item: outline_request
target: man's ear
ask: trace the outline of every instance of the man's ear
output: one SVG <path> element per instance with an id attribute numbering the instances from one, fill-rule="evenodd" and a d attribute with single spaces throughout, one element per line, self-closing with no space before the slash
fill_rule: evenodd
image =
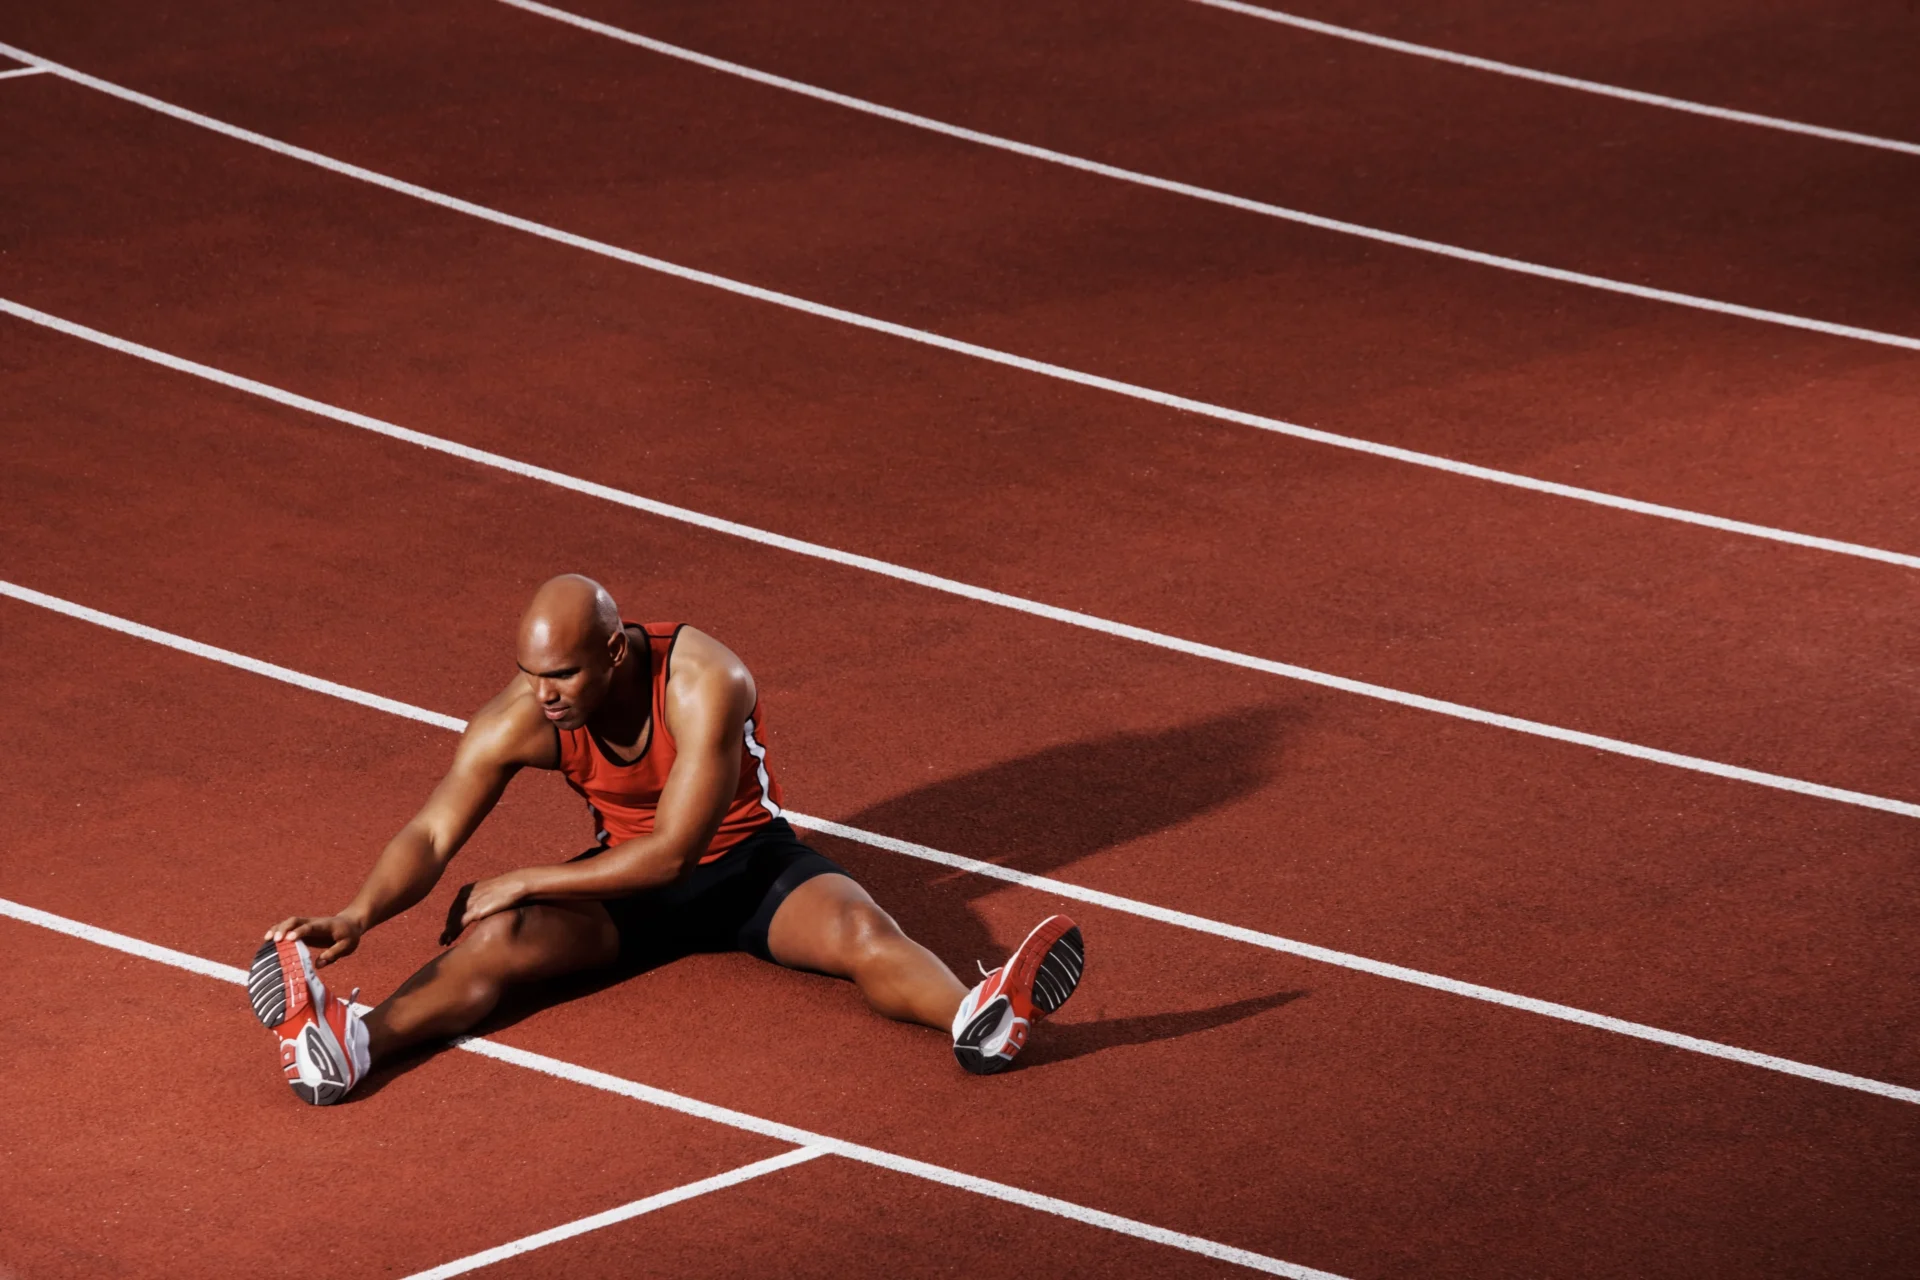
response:
<path id="1" fill-rule="evenodd" d="M 616 667 L 625 661 L 628 655 L 629 640 L 622 623 L 608 639 L 608 651 L 611 664 Z"/>

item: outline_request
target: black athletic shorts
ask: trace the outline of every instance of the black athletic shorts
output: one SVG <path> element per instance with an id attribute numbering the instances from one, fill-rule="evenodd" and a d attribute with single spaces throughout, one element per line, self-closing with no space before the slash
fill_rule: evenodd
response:
<path id="1" fill-rule="evenodd" d="M 846 874 L 838 864 L 801 842 L 785 818 L 774 818 L 717 860 L 697 865 L 676 882 L 631 896 L 602 901 L 619 934 L 621 965 L 651 965 L 696 952 L 744 951 L 771 962 L 767 933 L 774 915 L 794 888 L 821 874 Z M 596 846 L 572 860 L 579 861 L 607 852 Z"/>

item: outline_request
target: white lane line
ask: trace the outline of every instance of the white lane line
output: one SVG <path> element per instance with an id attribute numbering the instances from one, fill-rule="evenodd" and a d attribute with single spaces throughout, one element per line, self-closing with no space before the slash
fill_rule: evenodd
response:
<path id="1" fill-rule="evenodd" d="M 1826 785 L 1530 720 L 1259 657 L 981 587 L 694 511 L 393 424 L 85 328 L 0 299 L 0 311 L 162 366 L 370 432 L 639 511 L 741 539 L 1113 637 L 1414 709 L 1671 767 L 1909 817 L 1920 817 L 1920 804 Z"/>
<path id="2" fill-rule="evenodd" d="M 460 733 L 467 727 L 465 721 L 303 673 L 67 601 L 0 580 L 0 594 L 147 641 L 356 704 Z"/>
<path id="3" fill-rule="evenodd" d="M 0 80 L 46 74 L 46 69 L 38 66 L 31 66 L 22 68 L 0 71 Z"/>
<path id="4" fill-rule="evenodd" d="M 239 986 L 246 987 L 248 975 L 245 969 L 217 962 L 78 921 L 0 897 L 0 915 L 138 957 Z"/>
<path id="5" fill-rule="evenodd" d="M 462 1047 L 492 1058 L 741 1129 L 805 1145 L 822 1146 L 831 1154 L 1139 1239 L 1191 1252 L 1260 1272 L 1302 1280 L 1343 1280 L 1336 1275 L 1188 1234 L 1178 1232 L 879 1149 L 840 1140 L 688 1098 L 543 1055 L 482 1039 L 463 1042 Z"/>
<path id="6" fill-rule="evenodd" d="M 1112 894 L 1046 876 L 1035 875 L 788 810 L 791 820 L 812 830 L 1107 909 L 1305 959 L 1695 1053 L 1910 1103 L 1920 1103 L 1920 1089 L 1910 1088 L 1731 1045 L 1307 943 Z"/>
<path id="7" fill-rule="evenodd" d="M 1086 887 L 1046 876 L 1034 875 L 787 809 L 785 815 L 803 827 L 877 848 L 1149 920 L 1277 952 L 1691 1052 L 1905 1102 L 1920 1103 L 1918 1090 L 1759 1052 L 1282 937 Z M 0 580 L 0 595 L 210 660 L 225 663 L 299 687 L 459 732 L 466 728 L 463 720 L 341 686 L 291 669 L 253 659 Z M 234 968 L 211 975 L 221 977 L 245 974 Z"/>
<path id="8" fill-rule="evenodd" d="M 454 1047 L 560 1079 L 827 1154 L 831 1154 L 1107 1230 L 1293 1280 L 1345 1280 L 1339 1276 L 1222 1243 L 1157 1226 L 872 1147 L 832 1137 L 677 1094 L 562 1060 L 479 1037 L 452 1040 Z M 245 987 L 246 971 L 1 898 L 0 916 Z"/>
<path id="9" fill-rule="evenodd" d="M 1552 281 L 1830 335 L 1920 351 L 1920 339 L 1703 297 L 1540 264 L 1350 222 L 1139 172 L 967 128 L 838 93 L 691 51 L 530 0 L 499 0 L 505 4 L 667 56 L 917 128 L 1093 174 L 1289 222 Z"/>
<path id="10" fill-rule="evenodd" d="M 694 1198 L 731 1187 L 830 1154 L 823 1146 L 805 1146 L 608 1210 L 413 1274 L 405 1280 L 443 1280 L 500 1262 Z"/>
<path id="11" fill-rule="evenodd" d="M 1548 72 L 1387 37 L 1233 0 L 1192 0 L 1196 3 L 1336 38 L 1479 70 L 1638 103 L 1824 139 L 1920 156 L 1920 144 L 1738 110 Z"/>
<path id="12" fill-rule="evenodd" d="M 76 83 L 304 163 L 475 218 L 678 279 L 933 348 L 1199 416 L 1477 480 L 1740 535 L 1919 569 L 1920 556 L 1737 520 L 1565 484 L 1304 426 L 1069 368 L 841 309 L 679 265 L 571 233 L 381 174 L 196 113 L 57 64 L 47 63 L 48 69 Z M 10 313 L 58 328 L 61 324 L 30 309 L 13 306 Z M 0 43 L 0 50 L 25 59 L 34 56 Z M 1897 344 L 1920 349 L 1920 340 L 1899 338 Z"/>

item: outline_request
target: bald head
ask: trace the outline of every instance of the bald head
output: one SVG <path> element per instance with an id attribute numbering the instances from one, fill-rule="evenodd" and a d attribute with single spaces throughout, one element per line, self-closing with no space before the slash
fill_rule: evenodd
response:
<path id="1" fill-rule="evenodd" d="M 517 640 L 517 661 L 523 672 L 532 679 L 536 693 L 549 718 L 565 728 L 579 727 L 604 697 L 617 667 L 626 659 L 627 645 L 619 611 L 610 594 L 599 583 L 580 575 L 568 574 L 549 579 L 537 590 L 520 623 Z"/>
<path id="2" fill-rule="evenodd" d="M 522 619 L 519 636 L 523 648 L 530 642 L 540 645 L 555 644 L 570 651 L 581 644 L 603 645 L 621 628 L 619 610 L 610 594 L 594 580 L 575 574 L 565 574 L 550 579 L 539 587 Z"/>

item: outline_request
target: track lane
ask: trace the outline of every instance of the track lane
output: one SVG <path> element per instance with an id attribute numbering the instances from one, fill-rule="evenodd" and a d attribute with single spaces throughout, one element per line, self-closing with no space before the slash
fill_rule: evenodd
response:
<path id="1" fill-rule="evenodd" d="M 1785 1232 L 1789 1232 L 1789 1230 L 1799 1230 L 1799 1224 L 1795 1224 L 1795 1226 L 1791 1226 L 1791 1228 L 1781 1228 Z M 1714 1247 L 1727 1247 L 1723 1242 L 1715 1242 Z M 1719 1257 L 1726 1257 L 1723 1252 Z M 1809 1232 L 1810 1237 L 1813 1232 Z M 1745 1255 L 1741 1255 L 1741 1257 L 1745 1257 Z M 1868 1261 L 1872 1261 L 1872 1259 L 1868 1259 Z"/>
<path id="2" fill-rule="evenodd" d="M 1798 164 L 1750 151 L 1782 140 L 1726 134 L 1724 122 L 1672 117 L 1634 104 L 1581 102 L 1572 119 L 1527 100 L 1482 101 L 1512 84 L 1482 75 L 1463 85 L 1453 68 L 1426 87 L 1420 75 L 1315 77 L 1308 50 L 1327 42 L 1310 37 L 1289 56 L 1248 59 L 1258 40 L 1194 53 L 1187 28 L 1153 29 L 1150 9 L 1119 20 L 1104 12 L 1094 20 L 1119 65 L 1100 68 L 1070 104 L 1017 83 L 1003 86 L 1025 129 L 1047 135 L 1053 113 L 1067 116 L 1066 131 L 1090 136 L 1073 148 L 1045 147 L 1033 134 L 979 129 L 967 141 L 1073 169 L 1119 161 L 1101 175 L 1219 203 L 1258 200 L 1247 212 L 1570 286 L 1743 316 L 1748 321 L 1838 334 L 1833 316 L 1805 313 L 1809 292 L 1849 310 L 1876 296 L 1903 318 L 1913 309 L 1884 287 L 1884 264 L 1905 257 L 1883 184 L 1914 185 L 1898 164 L 1919 155 L 1879 153 L 1880 171 L 1828 172 L 1837 158 L 1832 143 L 1789 136 L 1806 168 L 1819 173 L 1820 198 L 1811 197 Z M 937 49 L 922 65 L 971 66 L 978 43 L 1016 79 L 1059 81 L 1081 69 L 1036 62 L 1034 50 L 1065 50 L 1068 64 L 1087 58 L 1082 22 L 1039 20 L 1031 6 L 961 33 L 929 32 Z M 961 75 L 942 109 L 929 114 L 850 94 L 835 105 L 952 136 L 979 116 L 988 90 Z M 505 0 L 516 8 L 611 39 L 645 42 L 652 12 L 618 0 L 590 0 L 587 12 L 525 0 Z M 817 97 L 844 74 L 845 51 L 820 74 L 829 84 L 768 81 L 759 67 L 714 65 L 701 50 L 666 42 L 646 48 L 787 93 Z M 1192 129 L 1192 99 L 1216 97 L 1221 76 L 1240 80 L 1259 104 Z M 1181 177 L 1197 167 L 1190 156 L 1222 151 L 1234 157 L 1201 183 Z M 1755 287 L 1796 304 L 1738 313 Z M 1277 148 L 1288 156 L 1277 177 L 1248 174 Z M 1822 284 L 1789 292 L 1768 277 L 1797 274 Z M 1850 339 L 1901 345 L 1897 332 L 1854 331 Z M 1754 213 L 1784 205 L 1794 212 L 1771 223 Z M 1833 244 L 1832 225 L 1845 217 L 1846 247 Z M 1112 29 L 1130 26 L 1131 48 L 1119 48 Z M 1826 238 L 1808 237 L 1809 226 L 1830 219 Z M 1766 274 L 1732 267 L 1743 256 Z M 1178 81 L 1140 93 L 1157 76 Z M 894 62 L 885 51 L 853 60 Z"/>
<path id="3" fill-rule="evenodd" d="M 722 1279 L 747 1274 L 830 1280 L 854 1273 L 897 1275 L 988 1274 L 1015 1265 L 1036 1275 L 1099 1277 L 1132 1274 L 1245 1278 L 1250 1272 L 1115 1237 L 1077 1224 L 1057 1224 L 1010 1207 L 983 1205 L 976 1197 L 899 1178 L 844 1161 L 827 1161 L 740 1187 L 720 1199 L 696 1201 L 489 1269 L 488 1280 L 532 1280 L 548 1276 L 670 1277 L 674 1280 Z"/>
<path id="4" fill-rule="evenodd" d="M 316 674 L 462 714 L 502 678 L 501 652 L 526 590 L 560 564 L 601 573 L 633 609 L 695 618 L 740 648 L 778 698 L 771 722 L 777 755 L 802 809 L 936 846 L 1297 938 L 1858 1073 L 1903 1081 L 1914 1069 L 1898 1011 L 1912 961 L 1894 921 L 1915 889 L 1910 821 L 1551 747 L 1471 725 L 1438 733 L 1429 717 L 1311 692 L 1279 697 L 1270 681 L 1029 621 L 618 512 L 583 519 L 571 496 L 453 467 L 434 473 L 392 441 L 336 436 L 215 393 L 180 400 L 164 437 L 128 427 L 126 403 L 144 423 L 171 392 L 103 365 L 83 385 L 103 398 L 93 421 L 72 396 L 52 453 L 90 461 L 64 484 L 57 466 L 20 470 L 35 516 L 10 534 L 11 558 L 122 614 Z M 444 628 L 459 619 L 427 668 L 411 635 Z M 955 950 L 990 956 L 993 943 L 969 924 Z M 969 900 L 993 893 L 995 884 L 957 878 Z M 846 629 L 850 600 L 867 629 Z"/>
<path id="5" fill-rule="evenodd" d="M 1062 12 L 1002 5 L 923 32 L 929 46 L 903 55 L 876 49 L 867 30 L 845 31 L 826 81 L 900 73 L 903 66 L 966 69 L 918 79 L 899 106 L 944 97 L 930 116 L 1044 146 L 1066 134 L 1064 152 L 1381 230 L 1633 283 L 1914 336 L 1915 307 L 1887 278 L 1888 267 L 1904 260 L 1899 194 L 1920 188 L 1911 159 L 1569 94 L 1255 24 L 1242 16 L 1169 3 L 1121 17 L 1082 6 Z M 193 42 L 247 50 L 318 39 L 343 78 L 381 38 L 380 11 L 263 23 L 236 5 L 204 0 L 187 15 Z M 464 11 L 458 23 L 427 12 L 404 24 L 429 36 L 404 62 L 407 71 L 497 58 L 518 32 L 494 16 Z M 588 16 L 648 24 L 652 11 L 615 0 L 589 0 Z M 485 81 L 493 106 L 474 100 L 469 109 L 497 117 L 503 85 L 490 70 Z M 466 93 L 446 85 L 431 112 L 442 121 Z M 796 103 L 789 93 L 760 90 L 774 113 Z M 1000 84 L 974 79 L 977 62 L 1001 71 Z M 1075 84 L 1072 95 L 1028 87 L 1034 81 Z M 488 133 L 511 134 L 520 127 L 496 118 Z M 764 24 L 775 31 L 795 18 L 768 13 Z M 1840 310 L 1807 310 L 1810 295 Z M 524 64 L 507 84 L 529 84 Z M 388 111 L 405 99 L 379 94 Z"/>
<path id="6" fill-rule="evenodd" d="M 416 1269 L 500 1231 L 535 1230 L 554 1214 L 588 1213 L 615 1195 L 661 1190 L 779 1151 L 781 1144 L 581 1090 L 560 1090 L 520 1072 L 454 1054 L 435 1062 L 431 1089 L 410 1088 L 411 1073 L 380 1084 L 337 1111 L 319 1113 L 300 1105 L 281 1084 L 271 1040 L 253 1022 L 239 990 L 0 918 L 0 961 L 16 979 L 0 1017 L 0 1071 L 8 1084 L 0 1192 L 8 1207 L 3 1261 L 22 1275 L 259 1275 L 283 1270 L 289 1257 L 331 1274 L 365 1274 L 371 1266 Z M 120 904 L 124 914 L 152 925 L 165 920 L 197 882 L 187 880 Z M 67 823 L 75 841 L 101 833 L 87 816 Z M 19 879 L 12 845 L 7 879 Z"/>
<path id="7" fill-rule="evenodd" d="M 1653 0 L 1616 0 L 1603 8 L 1546 8 L 1520 0 L 1465 0 L 1441 8 L 1405 10 L 1367 0 L 1285 0 L 1270 7 L 1412 41 L 1435 44 L 1566 73 L 1701 99 L 1711 98 L 1739 108 L 1803 118 L 1825 117 L 1856 129 L 1887 131 L 1912 122 L 1920 99 L 1902 58 L 1914 31 L 1914 15 L 1896 0 L 1883 0 L 1836 10 L 1815 0 L 1779 0 L 1761 8 L 1735 0 L 1694 0 L 1682 6 Z"/>
<path id="8" fill-rule="evenodd" d="M 1783 1058 L 1432 973 L 1257 930 L 1065 880 L 943 850 L 789 808 L 787 817 L 804 829 L 987 880 L 1016 885 L 1039 894 L 1318 963 L 1638 1039 L 1673 1048 L 1908 1103 L 1920 1103 L 1920 1090 Z M 467 729 L 467 721 L 240 654 L 1 580 L 0 595 L 77 621 L 359 706 L 457 732 Z M 188 970 L 223 977 L 241 972 L 232 966 L 205 967 L 206 963 L 186 957 Z M 18 918 L 59 928 L 59 917 L 15 913 Z M 99 942 L 86 925 L 76 925 L 69 933 Z M 659 1196 L 636 1202 L 638 1206 L 656 1206 Z M 144 944 L 135 944 L 131 953 L 145 955 Z M 168 952 L 174 962 L 185 953 Z"/>
<path id="9" fill-rule="evenodd" d="M 1626 102 L 1836 142 L 1920 156 L 1919 143 L 1690 100 L 1648 90 L 1572 76 L 1382 35 L 1375 31 L 1327 23 L 1297 12 L 1238 0 L 1192 0 L 1206 6 L 1327 37 L 1470 69 Z M 1645 77 L 1645 68 L 1635 68 L 1635 78 Z"/>
<path id="10" fill-rule="evenodd" d="M 36 301 L 50 283 L 95 320 L 98 277 L 117 279 L 106 307 L 131 333 L 360 406 L 517 454 L 536 444 L 537 460 L 928 569 L 1360 678 L 1864 790 L 1901 788 L 1903 718 L 1864 743 L 1858 730 L 1906 697 L 1898 652 L 1909 576 L 1848 575 L 1819 556 L 1781 563 L 1742 544 L 1643 522 L 1334 457 L 1303 473 L 1300 454 L 1093 394 L 1035 385 L 1025 374 L 961 367 L 939 353 L 904 353 L 873 337 L 846 346 L 808 321 L 734 304 L 701 315 L 680 305 L 713 303 L 700 289 L 660 294 L 665 309 L 609 291 L 590 261 L 513 235 L 435 243 L 454 258 L 423 288 L 414 230 L 393 237 L 392 201 L 327 212 L 303 197 L 283 230 L 255 241 L 236 277 L 236 225 L 219 204 L 162 204 L 157 190 L 109 222 L 162 238 L 131 261 L 122 241 L 39 240 L 49 254 L 25 270 Z M 223 188 L 244 206 L 334 191 L 268 170 L 256 187 L 227 171 Z M 1700 707 L 1768 706 L 1767 718 L 1700 717 Z M 1889 630 L 1862 627 L 1854 601 L 1863 599 Z M 1790 616 L 1776 606 L 1783 596 L 1821 602 Z M 978 532 L 983 492 L 995 515 L 985 537 Z M 153 271 L 152 255 L 172 255 L 180 270 Z M 820 493 L 859 493 L 859 503 L 821 502 Z M 1796 710 L 1777 704 L 1783 683 L 1802 701 Z M 436 215 L 401 227 L 444 230 Z M 200 139 L 211 164 L 226 144 Z M 77 192 L 99 184 L 66 171 Z M 1382 532 L 1356 540 L 1356 519 Z M 381 336 L 404 325 L 405 346 Z"/>
<path id="11" fill-rule="evenodd" d="M 1624 464 L 1652 498 L 1679 499 L 1688 481 L 1725 485 L 1730 440 L 1752 449 L 1764 434 L 1805 452 L 1811 422 L 1827 425 L 1835 396 L 1848 400 L 1848 429 L 1881 465 L 1852 467 L 1847 479 L 1884 472 L 1889 432 L 1868 430 L 1874 413 L 1894 413 L 1920 362 L 1774 342 L 1741 330 L 1513 291 L 1478 268 L 1436 276 L 1414 267 L 1420 296 L 1395 294 L 1399 270 L 1349 247 L 1282 239 L 1154 198 L 1142 206 L 1110 182 L 930 150 L 895 127 L 655 59 L 664 69 L 637 80 L 632 50 L 565 29 L 435 52 L 444 34 L 399 28 L 385 46 L 376 33 L 344 46 L 335 28 L 283 33 L 305 47 L 284 65 L 197 60 L 192 68 L 135 69 L 161 88 L 283 134 L 556 218 L 590 234 L 637 240 L 700 264 L 973 338 L 1357 434 L 1526 470 L 1553 453 L 1550 477 L 1588 484 Z M 562 103 L 549 94 L 499 120 L 502 95 L 534 73 L 540 57 L 575 88 Z M 388 102 L 377 130 L 346 116 L 328 78 L 345 78 Z M 467 70 L 428 88 L 413 72 L 422 61 Z M 1707 507 L 1744 516 L 1743 477 Z M 1830 512 L 1843 525 L 1859 519 L 1857 485 Z M 1909 529 L 1902 489 L 1886 513 Z M 683 121 L 687 134 L 650 127 L 660 117 Z M 1648 465 L 1648 434 L 1658 436 L 1660 465 Z M 463 104 L 487 129 L 457 124 Z M 1623 441 L 1621 422 L 1652 422 Z M 1429 327 L 1410 333 L 1408 316 L 1432 317 Z M 512 19 L 555 25 L 501 8 Z"/>
<path id="12" fill-rule="evenodd" d="M 1698 1274 L 1785 1259 L 1785 1265 L 1902 1265 L 1898 1223 L 1914 1190 L 1903 1181 L 1920 1116 L 1914 1109 L 1643 1046 L 1198 938 L 1172 948 L 1155 925 L 1101 916 L 1101 975 L 1036 1045 L 1028 1069 L 994 1081 L 996 1107 L 1043 1119 L 1011 1145 L 1002 1125 L 953 1123 L 980 1107 L 980 1082 L 954 1069 L 937 1034 L 875 1021 L 842 984 L 782 972 L 740 957 L 695 958 L 525 1016 L 490 1033 L 507 1043 L 743 1110 L 1163 1223 L 1358 1275 Z M 153 920 L 141 880 L 165 877 L 166 944 L 217 950 L 300 884 L 350 889 L 367 857 L 356 829 L 382 809 L 405 810 L 418 792 L 379 757 L 412 754 L 417 726 L 46 615 L 17 619 L 5 604 L 11 635 L 62 629 L 80 664 L 37 683 L 58 714 L 20 725 L 51 759 L 83 761 L 101 782 L 99 803 L 71 816 L 28 770 L 5 778 L 10 812 L 44 804 L 49 819 L 22 822 L 0 893 L 19 900 L 22 867 L 59 871 L 60 848 L 120 848 L 129 834 L 160 827 L 149 864 L 108 858 L 117 880 L 46 874 L 29 883 L 50 909 L 88 903 L 106 928 Z M 233 762 L 278 758 L 244 798 L 303 830 L 306 858 L 261 858 L 261 832 L 229 819 L 177 825 L 180 795 L 210 790 L 203 781 L 156 791 L 153 779 L 234 776 Z M 376 933 L 335 977 L 380 987 L 425 952 L 447 885 L 416 914 Z M 943 888 L 857 847 L 838 849 L 906 918 L 954 914 Z M 501 829 L 483 833 L 473 874 L 509 864 L 557 784 L 510 794 Z M 459 1054 L 438 1056 L 387 1082 L 371 1099 L 419 1110 Z M 996 934 L 1015 934 L 1044 903 L 1014 891 L 977 904 Z M 839 1046 L 831 1073 L 792 1045 Z M 141 686 L 172 695 L 158 712 L 124 692 Z M 1811 1176 L 1830 1191 L 1815 1202 L 1798 1193 Z M 101 735 L 96 725 L 117 711 L 120 734 Z M 1193 1089 L 1229 1071 L 1233 1089 Z M 258 1034 L 235 1012 L 233 1041 Z M 218 883 L 219 895 L 179 892 Z"/>

